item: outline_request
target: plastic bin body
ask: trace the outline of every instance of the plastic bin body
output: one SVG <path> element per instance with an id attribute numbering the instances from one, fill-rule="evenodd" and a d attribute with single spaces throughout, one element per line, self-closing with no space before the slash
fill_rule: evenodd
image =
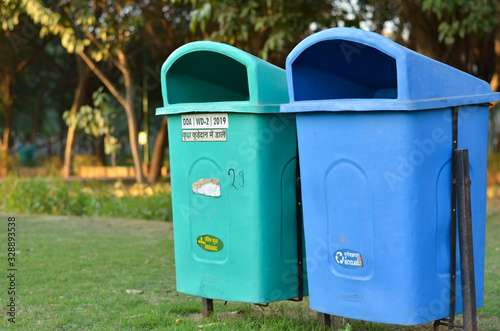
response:
<path id="1" fill-rule="evenodd" d="M 395 324 L 420 324 L 449 316 L 450 225 L 451 211 L 450 183 L 451 179 L 451 123 L 446 119 L 451 109 L 395 113 L 391 112 L 350 112 L 297 115 L 307 257 L 311 309 L 351 318 Z M 473 183 L 471 191 L 474 226 L 474 245 L 477 303 L 481 307 L 483 300 L 485 214 L 487 132 L 488 108 L 484 107 L 468 118 L 468 126 L 459 128 L 459 148 L 469 148 Z M 339 264 L 335 259 L 337 253 L 343 250 L 361 254 L 362 267 Z M 457 264 L 457 313 L 461 312 L 460 264 Z"/>
<path id="2" fill-rule="evenodd" d="M 411 325 L 421 324 L 449 316 L 452 124 L 452 106 L 458 106 L 458 148 L 469 148 L 470 158 L 472 210 L 477 307 L 483 304 L 486 197 L 488 106 L 485 102 L 498 99 L 486 83 L 408 50 L 379 35 L 352 29 L 330 29 L 307 38 L 292 51 L 287 60 L 287 73 L 291 90 L 291 104 L 282 106 L 283 112 L 296 112 L 310 301 L 311 309 L 338 316 L 384 323 Z M 461 280 L 457 246 L 456 314 L 461 313 Z M 447 85 L 458 84 L 468 83 L 449 91 Z M 472 84 L 472 93 L 464 94 L 468 84 Z M 445 83 L 439 82 L 444 76 L 453 81 Z M 408 63 L 421 65 L 408 67 Z"/>
<path id="3" fill-rule="evenodd" d="M 294 114 L 279 114 L 279 103 L 288 102 L 285 71 L 230 46 L 211 42 L 195 42 L 182 47 L 171 55 L 162 68 L 165 107 L 157 110 L 157 114 L 168 114 L 168 119 L 177 291 L 192 295 L 228 301 L 262 303 L 292 298 L 298 296 L 296 221 L 296 131 Z"/>

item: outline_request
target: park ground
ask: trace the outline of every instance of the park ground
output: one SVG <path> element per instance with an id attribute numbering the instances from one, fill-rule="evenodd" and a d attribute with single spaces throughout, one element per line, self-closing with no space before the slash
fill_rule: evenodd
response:
<path id="1" fill-rule="evenodd" d="M 309 309 L 307 299 L 300 303 L 282 301 L 263 307 L 242 303 L 227 303 L 216 301 L 214 305 L 215 314 L 209 320 L 201 317 L 201 299 L 176 292 L 172 222 L 89 217 L 59 216 L 40 216 L 16 214 L 0 214 L 4 220 L 0 233 L 0 246 L 5 250 L 0 256 L 1 270 L 7 275 L 7 217 L 15 217 L 16 233 L 15 287 L 16 309 L 15 324 L 9 321 L 10 316 L 5 314 L 10 298 L 8 291 L 10 285 L 7 277 L 0 277 L 0 303 L 4 312 L 0 317 L 0 329 L 14 328 L 25 330 L 114 330 L 143 329 L 166 330 L 323 330 L 322 326 L 317 322 L 316 313 Z M 500 330 L 500 198 L 488 201 L 485 276 L 485 307 L 478 309 L 479 330 Z M 410 327 L 372 323 L 338 318 L 334 319 L 334 330 L 432 330 L 432 324 Z"/>

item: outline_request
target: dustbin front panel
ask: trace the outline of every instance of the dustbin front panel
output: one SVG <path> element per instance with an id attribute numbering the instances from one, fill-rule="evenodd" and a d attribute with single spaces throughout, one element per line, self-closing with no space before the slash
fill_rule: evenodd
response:
<path id="1" fill-rule="evenodd" d="M 183 128 L 182 120 L 189 118 L 192 114 L 169 115 L 168 122 L 171 165 L 171 175 L 177 286 L 179 292 L 220 300 L 262 303 L 297 297 L 297 262 L 295 196 L 295 173 L 296 141 L 295 120 L 293 115 L 277 114 L 250 114 L 226 113 L 229 124 L 225 129 L 225 141 L 211 141 L 219 138 L 204 135 L 208 129 Z M 192 136 L 188 137 L 184 135 L 196 133 L 196 140 Z M 186 120 L 185 127 L 190 125 Z"/>
<path id="2" fill-rule="evenodd" d="M 415 325 L 449 316 L 449 258 L 450 196 L 452 133 L 451 108 L 437 110 L 406 112 L 318 112 L 306 114 L 297 114 L 297 118 L 310 298 L 311 309 L 339 316 L 385 323 Z M 478 307 L 482 305 L 484 270 L 484 248 L 486 173 L 486 149 L 488 109 L 484 107 L 461 107 L 459 112 L 462 116 L 459 126 L 459 148 L 468 148 L 470 153 L 472 209 L 473 215 L 477 302 Z M 457 291 L 457 312 L 461 311 L 461 296 Z M 460 288 L 459 272 L 456 287 Z"/>

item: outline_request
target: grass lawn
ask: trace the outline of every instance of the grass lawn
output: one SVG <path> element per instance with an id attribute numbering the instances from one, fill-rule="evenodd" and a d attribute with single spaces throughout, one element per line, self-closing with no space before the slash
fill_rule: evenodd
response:
<path id="1" fill-rule="evenodd" d="M 214 302 L 215 315 L 209 319 L 201 319 L 201 299 L 176 292 L 173 254 L 172 223 L 164 222 L 84 217 L 16 215 L 16 301 L 17 313 L 14 326 L 8 320 L 9 316 L 4 314 L 0 318 L 0 329 L 15 327 L 28 330 L 88 330 L 92 329 L 109 330 L 143 329 L 182 330 L 323 330 L 316 320 L 316 313 L 309 310 L 307 299 L 301 303 L 284 301 L 271 304 L 264 308 L 249 304 Z M 485 306 L 478 311 L 480 330 L 500 330 L 500 208 L 493 207 L 488 210 L 485 288 Z M 335 331 L 350 323 L 351 330 L 432 330 L 431 324 L 415 327 L 404 327 L 335 318 Z M 7 275 L 7 216 L 3 213 L 0 231 L 0 264 L 3 274 Z M 0 305 L 7 310 L 9 280 L 3 275 L 0 279 Z M 127 290 L 139 290 L 141 294 L 127 293 Z"/>

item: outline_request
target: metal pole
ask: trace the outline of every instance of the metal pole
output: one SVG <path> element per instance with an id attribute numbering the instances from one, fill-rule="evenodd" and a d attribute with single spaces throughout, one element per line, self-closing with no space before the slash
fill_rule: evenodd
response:
<path id="1" fill-rule="evenodd" d="M 207 318 L 211 316 L 214 310 L 213 307 L 213 299 L 203 298 L 202 299 L 202 314 L 204 318 Z"/>
<path id="2" fill-rule="evenodd" d="M 464 330 L 471 331 L 477 331 L 476 296 L 475 287 L 473 244 L 471 206 L 470 187 L 471 183 L 469 172 L 469 158 L 467 149 L 458 149 L 454 151 L 457 173 L 457 206 L 459 238 L 460 262 L 461 277 Z"/>
<path id="3" fill-rule="evenodd" d="M 330 329 L 331 327 L 331 315 L 319 312 L 318 311 L 317 316 L 318 320 L 325 328 Z"/>

